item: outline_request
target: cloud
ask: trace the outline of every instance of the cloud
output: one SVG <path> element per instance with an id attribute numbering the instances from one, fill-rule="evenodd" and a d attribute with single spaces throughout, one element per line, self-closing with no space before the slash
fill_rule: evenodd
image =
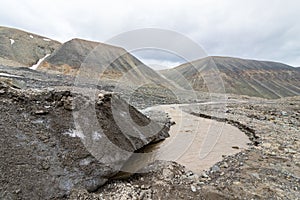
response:
<path id="1" fill-rule="evenodd" d="M 134 0 L 124 1 L 120 0 L 102 1 L 95 0 L 75 1 L 67 0 L 63 1 L 59 0 L 30 0 L 26 1 L 18 0 L 1 0 L 0 17 L 0 24 L 19 28 L 56 39 L 60 41 L 66 41 L 72 38 L 76 37 L 99 41 L 105 41 L 114 36 L 133 29 L 154 27 L 176 31 L 192 39 L 202 46 L 209 55 L 221 55 L 279 61 L 300 67 L 300 26 L 298 22 L 300 15 L 299 9 L 300 1 L 296 0 L 266 0 L 262 1 L 256 0 L 247 0 L 243 1 L 237 0 L 222 1 L 218 0 L 203 0 L 199 1 L 185 0 L 146 1 Z M 170 58 L 162 58 L 161 62 L 178 62 Z M 157 58 L 146 58 L 152 60 L 157 60 Z"/>
<path id="2" fill-rule="evenodd" d="M 178 66 L 183 63 L 184 63 L 188 61 L 173 52 L 170 52 L 157 49 L 142 49 L 140 50 L 139 50 L 131 52 L 132 53 L 139 59 L 143 61 L 145 63 L 147 63 L 147 65 L 156 70 L 166 69 Z"/>

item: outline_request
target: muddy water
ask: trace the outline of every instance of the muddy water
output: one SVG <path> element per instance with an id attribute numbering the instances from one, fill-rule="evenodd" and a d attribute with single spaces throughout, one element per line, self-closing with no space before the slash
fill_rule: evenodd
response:
<path id="1" fill-rule="evenodd" d="M 133 157 L 130 165 L 124 168 L 126 172 L 134 169 L 133 162 L 136 167 L 157 160 L 175 161 L 187 167 L 186 168 L 198 173 L 209 168 L 217 162 L 222 160 L 222 155 L 231 155 L 237 153 L 243 149 L 247 148 L 250 141 L 248 137 L 236 127 L 222 122 L 218 122 L 213 120 L 201 118 L 182 111 L 182 105 L 163 105 L 150 108 L 156 110 L 161 110 L 167 112 L 172 119 L 176 124 L 171 127 L 170 132 L 170 137 L 160 143 L 152 145 L 146 149 L 147 153 L 136 155 Z"/>

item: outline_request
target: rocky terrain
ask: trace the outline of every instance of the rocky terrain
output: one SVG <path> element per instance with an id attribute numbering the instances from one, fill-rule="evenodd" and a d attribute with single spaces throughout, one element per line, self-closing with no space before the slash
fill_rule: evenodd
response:
<path id="1" fill-rule="evenodd" d="M 161 162 L 153 164 L 150 168 L 150 172 L 142 172 L 125 180 L 118 180 L 110 181 L 103 187 L 96 192 L 91 194 L 83 190 L 74 190 L 69 199 L 212 199 L 210 200 L 221 199 L 299 199 L 300 195 L 300 154 L 298 150 L 300 146 L 300 137 L 299 139 L 300 123 L 299 117 L 300 113 L 300 97 L 294 97 L 271 101 L 252 99 L 248 99 L 250 102 L 238 103 L 231 103 L 227 105 L 226 115 L 222 119 L 217 111 L 210 106 L 192 106 L 186 107 L 186 112 L 190 112 L 197 116 L 201 117 L 210 118 L 232 124 L 238 127 L 247 134 L 252 141 L 252 146 L 233 156 L 225 156 L 221 162 L 217 163 L 207 170 L 200 174 L 196 174 L 175 163 L 169 162 Z M 239 148 L 234 146 L 231 148 Z"/>
<path id="2" fill-rule="evenodd" d="M 127 103 L 114 93 L 96 90 L 96 100 L 92 101 L 90 97 L 78 92 L 74 92 L 74 87 L 56 87 L 21 89 L 14 77 L 0 77 L 0 98 L 1 116 L 0 120 L 1 144 L 1 158 L 0 199 L 59 199 L 66 198 L 72 189 L 83 188 L 90 192 L 95 191 L 111 177 L 118 173 L 124 163 L 129 159 L 133 152 L 152 142 L 156 142 L 168 137 L 169 124 L 158 124 L 153 122 Z M 124 121 L 123 118 L 131 118 L 138 126 L 134 126 L 128 121 Z M 143 126 L 151 122 L 151 126 Z M 118 123 L 117 118 L 123 121 Z"/>
<path id="3" fill-rule="evenodd" d="M 244 96 L 230 95 L 226 107 L 193 104 L 186 107 L 185 111 L 199 117 L 208 118 L 228 123 L 237 127 L 248 135 L 251 141 L 251 146 L 235 155 L 225 156 L 223 160 L 202 173 L 197 174 L 174 162 L 157 162 L 142 170 L 138 173 L 127 178 L 117 175 L 117 170 L 113 170 L 96 159 L 78 137 L 71 137 L 74 126 L 72 111 L 70 91 L 74 77 L 70 76 L 49 74 L 24 68 L 0 67 L 1 85 L 1 131 L 3 135 L 1 145 L 3 154 L 1 163 L 7 163 L 1 166 L 1 199 L 38 199 L 42 196 L 62 199 L 298 199 L 299 195 L 300 174 L 299 135 L 300 124 L 299 123 L 300 97 L 290 97 L 272 101 Z M 95 88 L 113 91 L 114 85 L 87 85 L 81 87 L 88 88 Z M 131 97 L 131 101 L 138 105 L 144 93 L 137 91 L 135 96 Z M 156 97 L 145 106 L 151 106 L 161 103 Z M 119 141 L 125 146 L 126 140 Z M 160 121 L 166 123 L 164 116 Z"/>
<path id="4" fill-rule="evenodd" d="M 69 199 L 73 200 L 110 199 L 282 199 L 300 199 L 300 100 L 299 69 L 279 63 L 220 57 L 209 57 L 162 72 L 171 82 L 151 69 L 122 48 L 96 42 L 74 39 L 63 44 L 41 36 L 10 28 L 0 27 L 0 153 L 0 199 Z M 176 123 L 162 110 L 148 110 L 144 108 L 164 104 L 181 104 L 184 119 L 194 118 L 188 123 L 173 126 L 191 126 L 194 121 L 205 118 L 232 126 L 247 139 L 246 148 L 235 145 L 225 147 L 238 153 L 231 155 L 222 155 L 223 159 L 204 170 L 196 173 L 173 161 L 156 161 L 128 172 L 128 167 L 135 164 L 137 153 L 143 159 L 144 152 L 152 151 L 152 146 L 159 146 L 168 140 L 170 125 Z M 214 78 L 215 69 L 219 70 L 223 85 L 215 85 L 229 94 L 219 94 L 209 90 L 209 85 L 218 82 Z M 188 131 L 198 129 L 189 127 Z M 223 143 L 232 144 L 225 139 Z"/>
<path id="5" fill-rule="evenodd" d="M 245 95 L 265 98 L 274 99 L 284 97 L 299 95 L 300 93 L 300 74 L 299 69 L 280 63 L 265 61 L 248 60 L 244 59 L 225 57 L 218 57 L 214 56 L 205 58 L 181 65 L 172 69 L 164 70 L 160 71 L 163 75 L 171 80 L 173 80 L 179 85 L 187 89 L 192 88 L 198 91 L 209 91 L 208 84 L 214 80 L 213 72 L 218 71 L 217 76 L 220 76 L 224 85 L 224 91 L 218 91 L 220 92 L 224 92 L 232 94 Z"/>
<path id="6" fill-rule="evenodd" d="M 36 64 L 41 59 L 50 54 L 61 45 L 60 42 L 41 36 L 31 33 L 19 30 L 12 28 L 4 27 L 0 26 L 0 64 L 8 66 L 30 67 Z"/>
<path id="7" fill-rule="evenodd" d="M 196 95 L 191 95 L 190 96 L 191 92 L 182 90 L 173 90 L 169 89 L 168 87 L 158 86 L 147 84 L 139 86 L 130 86 L 126 84 L 120 84 L 113 80 L 103 80 L 91 81 L 88 79 L 84 79 L 80 82 L 76 82 L 76 77 L 69 75 L 48 73 L 44 71 L 34 70 L 22 67 L 9 67 L 0 65 L 0 77 L 6 78 L 10 78 L 12 84 L 16 87 L 21 89 L 38 88 L 44 88 L 56 86 L 75 86 L 91 88 L 95 88 L 101 90 L 109 91 L 118 93 L 120 96 L 131 104 L 139 109 L 142 109 L 150 106 L 163 104 L 178 103 L 179 101 L 186 102 L 194 102 Z M 201 100 L 210 98 L 208 94 L 199 93 L 198 96 L 201 96 Z M 173 92 L 177 91 L 177 93 Z"/>
<path id="8" fill-rule="evenodd" d="M 70 103 L 73 99 L 69 89 L 75 77 L 70 76 L 49 74 L 24 68 L 14 68 L 1 66 L 0 70 L 1 88 L 1 132 L 3 136 L 1 142 L 2 149 L 1 166 L 1 199 L 37 199 L 41 198 L 76 199 L 242 199 L 297 199 L 299 195 L 299 185 L 300 181 L 299 168 L 299 113 L 300 101 L 299 97 L 285 98 L 273 101 L 236 95 L 230 95 L 226 109 L 221 112 L 219 107 L 207 105 L 187 106 L 185 111 L 200 117 L 210 118 L 228 123 L 238 127 L 253 141 L 250 147 L 233 156 L 227 156 L 221 161 L 202 173 L 196 174 L 173 162 L 157 162 L 142 170 L 138 173 L 127 178 L 117 175 L 118 170 L 113 170 L 111 166 L 103 165 L 91 152 L 78 137 L 70 137 L 78 133 L 71 132 L 74 122 L 71 112 L 75 108 Z M 83 85 L 80 87 L 114 91 L 114 85 L 102 85 Z M 161 103 L 154 98 L 145 106 L 151 106 Z M 99 113 L 110 111 L 103 108 L 100 101 Z M 141 91 L 136 92 L 137 100 L 144 95 Z M 125 146 L 127 140 L 120 139 L 120 143 Z M 81 100 L 86 101 L 86 97 L 80 98 L 78 102 L 82 106 Z M 130 100 L 139 105 L 133 96 Z M 115 180 L 107 178 L 115 176 Z M 112 122 L 109 118 L 105 122 Z"/>

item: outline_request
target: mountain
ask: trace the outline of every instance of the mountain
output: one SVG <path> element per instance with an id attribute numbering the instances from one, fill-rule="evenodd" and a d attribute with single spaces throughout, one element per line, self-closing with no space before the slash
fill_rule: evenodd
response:
<path id="1" fill-rule="evenodd" d="M 104 79 L 117 80 L 130 84 L 137 85 L 141 84 L 152 83 L 170 86 L 169 82 L 156 72 L 144 64 L 135 57 L 122 48 L 102 43 L 78 39 L 73 39 L 63 44 L 48 57 L 39 65 L 38 70 L 45 70 L 49 72 L 59 73 L 71 75 L 82 75 L 88 77 Z"/>
<path id="2" fill-rule="evenodd" d="M 56 49 L 60 46 L 60 43 L 45 37 L 23 31 L 17 29 L 5 27 L 0 26 L 0 64 L 8 66 L 17 66 L 30 67 L 35 64 L 41 59 L 47 55 L 52 53 Z"/>
<path id="3" fill-rule="evenodd" d="M 222 79 L 226 93 L 253 96 L 273 99 L 283 97 L 300 95 L 300 70 L 285 64 L 275 62 L 251 60 L 227 57 L 221 57 L 211 56 L 213 57 L 208 57 L 184 64 L 174 68 L 160 71 L 161 74 L 167 78 L 174 81 L 179 85 L 187 89 L 188 87 L 185 81 L 189 83 L 194 90 L 199 91 L 209 91 L 203 77 L 209 77 L 209 74 L 215 69 L 217 69 L 221 79 Z"/>

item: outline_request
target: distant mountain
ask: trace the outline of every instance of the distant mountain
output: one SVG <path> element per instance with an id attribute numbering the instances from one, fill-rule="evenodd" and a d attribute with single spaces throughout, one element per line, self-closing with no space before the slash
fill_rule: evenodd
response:
<path id="1" fill-rule="evenodd" d="M 38 70 L 45 70 L 49 72 L 59 73 L 71 75 L 81 75 L 85 74 L 87 76 L 91 75 L 95 78 L 95 73 L 99 73 L 98 77 L 103 80 L 103 79 L 118 80 L 122 79 L 129 84 L 142 84 L 147 82 L 170 86 L 170 83 L 159 74 L 144 64 L 135 57 L 122 48 L 102 43 L 78 39 L 72 39 L 62 45 L 56 50 L 39 65 Z"/>
<path id="2" fill-rule="evenodd" d="M 35 64 L 41 59 L 47 55 L 52 53 L 56 49 L 60 46 L 60 43 L 51 39 L 31 33 L 12 28 L 4 27 L 0 26 L 0 64 L 8 66 L 17 66 L 30 67 Z"/>
<path id="3" fill-rule="evenodd" d="M 194 90 L 201 91 L 208 91 L 207 86 L 203 77 L 210 73 L 213 68 L 217 68 L 220 76 L 222 78 L 226 93 L 253 96 L 273 99 L 283 97 L 300 95 L 300 70 L 296 68 L 281 63 L 265 61 L 260 61 L 226 57 L 219 57 L 213 56 L 190 62 L 171 69 L 159 71 L 161 74 L 181 86 L 187 88 L 187 84 L 184 84 L 184 80 L 188 82 Z"/>

